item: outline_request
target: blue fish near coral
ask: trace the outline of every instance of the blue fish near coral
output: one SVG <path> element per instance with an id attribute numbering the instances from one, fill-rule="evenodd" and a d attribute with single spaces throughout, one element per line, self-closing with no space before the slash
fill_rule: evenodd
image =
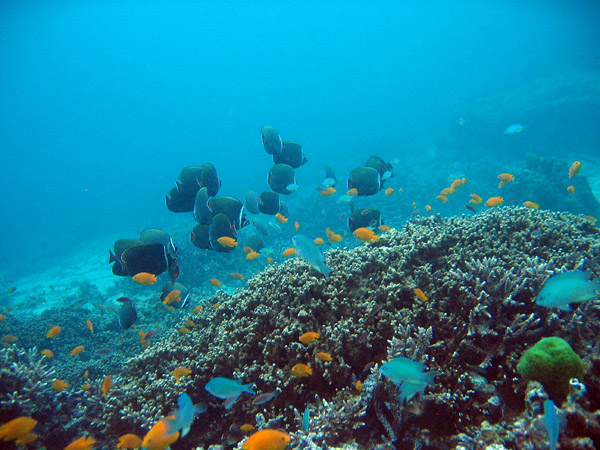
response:
<path id="1" fill-rule="evenodd" d="M 170 429 L 173 433 L 181 429 L 181 437 L 185 437 L 188 433 L 195 416 L 204 412 L 208 409 L 205 404 L 201 403 L 194 405 L 191 399 L 187 393 L 182 393 L 178 399 L 178 409 L 165 418 L 169 425 Z"/>
<path id="2" fill-rule="evenodd" d="M 310 239 L 303 235 L 300 234 L 293 236 L 292 240 L 297 250 L 297 254 L 319 272 L 328 278 L 332 269 L 325 264 L 323 255 L 317 245 Z"/>
<path id="3" fill-rule="evenodd" d="M 400 397 L 401 402 L 408 401 L 417 394 L 424 392 L 425 388 L 433 382 L 435 376 L 441 373 L 437 371 L 429 372 L 425 372 L 426 367 L 422 363 L 403 357 L 398 357 L 380 366 L 379 372 L 398 386 L 401 392 Z"/>
<path id="4" fill-rule="evenodd" d="M 544 419 L 546 426 L 548 436 L 548 440 L 550 445 L 550 449 L 555 449 L 559 439 L 560 429 L 559 418 L 557 412 L 557 408 L 552 400 L 546 400 L 543 405 L 544 407 Z"/>
<path id="5" fill-rule="evenodd" d="M 254 395 L 253 387 L 254 383 L 242 384 L 239 380 L 235 380 L 222 377 L 215 377 L 208 382 L 205 388 L 209 393 L 218 398 L 225 399 L 238 396 L 243 392 L 245 392 Z"/>
<path id="6" fill-rule="evenodd" d="M 598 298 L 598 292 L 600 289 L 600 282 L 596 280 L 591 281 L 592 273 L 588 271 L 573 271 L 555 275 L 548 279 L 545 283 L 541 291 L 537 296 L 535 300 L 538 305 L 550 308 L 556 308 L 566 311 L 570 311 L 569 303 L 579 303 Z"/>

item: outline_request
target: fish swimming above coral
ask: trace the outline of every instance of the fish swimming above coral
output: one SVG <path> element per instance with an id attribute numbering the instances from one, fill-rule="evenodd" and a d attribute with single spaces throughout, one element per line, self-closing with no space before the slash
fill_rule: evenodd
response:
<path id="1" fill-rule="evenodd" d="M 427 386 L 433 383 L 434 377 L 441 373 L 437 371 L 425 372 L 425 365 L 416 361 L 403 357 L 398 357 L 380 366 L 379 372 L 399 387 L 401 393 L 399 398 L 402 402 L 411 400 L 417 394 L 423 392 Z"/>
<path id="2" fill-rule="evenodd" d="M 296 254 L 298 255 L 312 266 L 316 270 L 329 279 L 329 274 L 331 273 L 332 269 L 325 264 L 324 257 L 321 251 L 313 241 L 304 235 L 298 234 L 292 238 L 295 248 L 297 249 Z"/>
<path id="3" fill-rule="evenodd" d="M 550 308 L 557 308 L 564 311 L 571 311 L 569 304 L 574 303 L 580 303 L 599 298 L 600 284 L 599 280 L 591 280 L 592 272 L 588 271 L 573 271 L 555 275 L 546 280 L 542 289 L 535 300 L 538 305 Z"/>

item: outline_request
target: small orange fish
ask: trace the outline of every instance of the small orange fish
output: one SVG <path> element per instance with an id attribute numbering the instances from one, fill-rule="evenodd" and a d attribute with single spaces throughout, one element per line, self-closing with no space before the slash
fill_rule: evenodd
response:
<path id="1" fill-rule="evenodd" d="M 0 427 L 0 439 L 3 441 L 11 441 L 19 438 L 26 435 L 34 428 L 37 423 L 37 421 L 27 416 L 21 416 L 3 424 Z"/>
<path id="2" fill-rule="evenodd" d="M 314 243 L 319 246 L 323 245 L 324 243 L 324 242 L 323 238 L 318 237 L 320 238 L 314 238 Z"/>
<path id="3" fill-rule="evenodd" d="M 495 207 L 500 205 L 504 202 L 504 198 L 500 196 L 495 196 L 490 198 L 483 204 L 487 207 Z"/>
<path id="4" fill-rule="evenodd" d="M 567 191 L 571 194 L 574 194 L 576 192 L 576 188 L 572 185 L 571 185 L 567 187 Z"/>
<path id="5" fill-rule="evenodd" d="M 271 257 L 267 257 L 267 261 L 269 264 L 273 263 L 274 259 Z"/>
<path id="6" fill-rule="evenodd" d="M 306 345 L 308 345 L 320 337 L 320 334 L 316 332 L 305 332 L 299 339 L 300 342 Z"/>
<path id="7" fill-rule="evenodd" d="M 18 339 L 16 336 L 12 335 L 8 334 L 10 335 L 4 335 L 1 340 L 3 343 L 8 344 L 14 343 L 18 341 Z"/>
<path id="8" fill-rule="evenodd" d="M 152 285 L 157 281 L 156 276 L 156 275 L 145 272 L 140 272 L 132 277 L 133 281 L 141 285 Z"/>
<path id="9" fill-rule="evenodd" d="M 47 349 L 45 349 L 41 351 L 41 354 L 47 358 L 47 359 L 51 359 L 54 358 L 54 354 L 51 350 Z"/>
<path id="10" fill-rule="evenodd" d="M 307 377 L 312 375 L 312 370 L 308 365 L 301 363 L 297 363 L 299 364 L 294 365 L 291 369 L 292 374 L 297 377 Z"/>
<path id="11" fill-rule="evenodd" d="M 191 328 L 195 326 L 195 323 L 191 320 L 187 319 L 189 320 L 186 320 L 185 325 L 186 327 Z"/>
<path id="12" fill-rule="evenodd" d="M 253 249 L 252 248 L 248 246 L 244 246 L 243 249 L 246 254 L 253 252 Z"/>
<path id="13" fill-rule="evenodd" d="M 333 233 L 330 237 L 329 235 L 329 241 L 334 242 L 340 242 L 342 240 L 342 236 L 338 234 Z"/>
<path id="14" fill-rule="evenodd" d="M 241 431 L 247 433 L 255 431 L 257 429 L 251 424 L 243 424 L 240 428 Z"/>
<path id="15" fill-rule="evenodd" d="M 53 326 L 46 334 L 46 338 L 52 338 L 56 337 L 61 333 L 62 329 L 60 326 Z"/>
<path id="16" fill-rule="evenodd" d="M 505 187 L 506 183 L 506 181 L 505 180 L 501 180 L 498 185 L 498 188 L 501 189 Z"/>
<path id="17" fill-rule="evenodd" d="M 509 173 L 502 173 L 497 176 L 497 178 L 500 180 L 506 182 L 513 182 L 515 179 L 514 175 Z"/>
<path id="18" fill-rule="evenodd" d="M 324 352 L 319 352 L 315 354 L 315 358 L 319 360 L 324 362 L 328 362 L 332 361 L 332 357 L 328 353 Z"/>
<path id="19" fill-rule="evenodd" d="M 476 205 L 480 204 L 483 202 L 483 198 L 477 194 L 473 193 L 471 195 L 470 193 L 471 200 L 469 200 L 469 203 Z"/>
<path id="20" fill-rule="evenodd" d="M 379 240 L 379 236 L 374 233 L 374 231 L 368 228 L 360 227 L 353 231 L 354 236 L 358 238 L 361 242 L 366 242 L 370 243 L 375 242 Z"/>
<path id="21" fill-rule="evenodd" d="M 236 272 L 232 272 L 234 273 L 230 273 L 230 276 L 235 279 L 238 280 L 244 280 L 245 277 L 240 273 Z"/>
<path id="22" fill-rule="evenodd" d="M 87 437 L 83 436 L 72 442 L 63 449 L 66 450 L 90 450 L 94 447 L 95 443 L 95 439 L 91 437 Z"/>
<path id="23" fill-rule="evenodd" d="M 383 224 L 378 227 L 378 230 L 382 232 L 386 232 L 390 230 L 391 228 L 390 226 Z"/>
<path id="24" fill-rule="evenodd" d="M 428 298 L 420 288 L 415 288 L 414 291 L 415 295 L 422 301 L 427 301 L 428 299 Z"/>
<path id="25" fill-rule="evenodd" d="M 203 307 L 203 305 L 198 305 L 191 311 L 195 314 L 199 314 L 202 311 Z"/>
<path id="26" fill-rule="evenodd" d="M 432 210 L 432 209 L 431 205 L 427 205 L 425 206 L 426 212 L 431 212 Z"/>
<path id="27" fill-rule="evenodd" d="M 447 197 L 448 195 L 452 195 L 455 191 L 455 189 L 453 188 L 444 188 L 440 193 L 440 195 Z"/>
<path id="28" fill-rule="evenodd" d="M 386 196 L 390 196 L 394 193 L 394 189 L 390 187 L 385 190 L 385 194 Z"/>
<path id="29" fill-rule="evenodd" d="M 120 437 L 119 436 L 119 441 L 116 446 L 117 449 L 138 449 L 142 447 L 142 439 L 136 435 L 129 433 L 131 434 L 126 434 Z"/>
<path id="30" fill-rule="evenodd" d="M 23 446 L 29 444 L 33 443 L 38 437 L 39 435 L 35 433 L 28 433 L 20 437 L 15 440 L 15 444 Z"/>
<path id="31" fill-rule="evenodd" d="M 169 305 L 174 302 L 181 302 L 181 291 L 177 289 L 173 289 L 175 290 L 170 291 L 166 297 L 164 299 L 162 303 L 164 305 Z"/>
<path id="32" fill-rule="evenodd" d="M 171 428 L 171 422 L 167 419 L 173 416 L 168 416 L 159 420 L 148 432 L 143 438 L 142 447 L 143 447 L 149 450 L 164 450 L 179 438 L 180 433 L 179 431 L 170 434 Z"/>
<path id="33" fill-rule="evenodd" d="M 292 247 L 290 247 L 283 251 L 282 256 L 285 257 L 289 257 L 295 254 L 297 250 L 296 248 Z"/>
<path id="34" fill-rule="evenodd" d="M 297 221 L 295 221 L 294 225 L 296 230 L 299 230 L 300 226 L 299 222 Z"/>
<path id="35" fill-rule="evenodd" d="M 275 216 L 277 221 L 282 224 L 284 224 L 288 222 L 288 218 L 281 214 L 282 213 L 277 213 Z"/>
<path id="36" fill-rule="evenodd" d="M 86 369 L 83 374 L 83 377 L 87 379 L 88 377 L 89 379 L 89 371 L 90 370 Z"/>
<path id="37" fill-rule="evenodd" d="M 63 391 L 68 388 L 68 383 L 65 381 L 60 379 L 56 379 L 52 384 L 52 389 L 57 392 L 59 392 Z"/>
<path id="38" fill-rule="evenodd" d="M 582 164 L 580 161 L 575 161 L 571 166 L 569 169 L 569 179 L 571 179 L 576 175 L 578 174 L 581 168 Z"/>
<path id="39" fill-rule="evenodd" d="M 363 385 L 361 381 L 359 380 L 357 380 L 354 386 L 357 391 L 360 392 L 362 391 Z"/>
<path id="40" fill-rule="evenodd" d="M 586 218 L 586 219 L 590 221 L 595 223 L 597 220 L 594 216 L 588 215 L 584 217 Z"/>
<path id="41" fill-rule="evenodd" d="M 232 248 L 237 247 L 238 243 L 236 240 L 230 237 L 226 236 L 223 236 L 219 238 L 218 237 L 217 242 L 224 247 Z"/>
<path id="42" fill-rule="evenodd" d="M 457 178 L 458 179 L 453 180 L 453 181 L 451 184 L 451 188 L 455 190 L 461 187 L 463 183 L 462 184 L 462 180 Z"/>
<path id="43" fill-rule="evenodd" d="M 69 355 L 72 357 L 77 355 L 81 353 L 85 348 L 85 346 L 81 345 L 80 346 L 76 346 L 76 347 L 72 349 Z"/>
<path id="44" fill-rule="evenodd" d="M 86 326 L 91 333 L 93 334 L 94 332 L 93 326 L 91 321 L 90 320 L 86 320 Z"/>
<path id="45" fill-rule="evenodd" d="M 81 385 L 81 389 L 85 391 L 87 391 L 91 389 L 91 385 L 89 383 L 85 383 Z"/>
<path id="46" fill-rule="evenodd" d="M 191 330 L 190 329 L 186 327 L 183 327 L 178 330 L 178 332 L 181 334 L 186 334 L 190 333 Z"/>
<path id="47" fill-rule="evenodd" d="M 112 378 L 110 375 L 106 375 L 102 383 L 102 388 L 103 396 L 106 397 L 113 385 Z"/>
<path id="48" fill-rule="evenodd" d="M 176 381 L 178 384 L 181 377 L 190 375 L 192 372 L 190 369 L 182 367 L 178 367 L 174 369 L 173 374 L 174 377 Z"/>
<path id="49" fill-rule="evenodd" d="M 6 319 L 6 316 L 0 313 L 0 322 Z"/>
<path id="50" fill-rule="evenodd" d="M 259 253 L 254 251 L 248 252 L 245 258 L 247 260 L 252 260 L 256 259 L 259 255 Z"/>
<path id="51" fill-rule="evenodd" d="M 540 208 L 539 204 L 531 201 L 525 201 L 523 204 L 523 206 L 528 207 L 526 208 L 536 209 L 536 210 Z"/>
<path id="52" fill-rule="evenodd" d="M 350 188 L 346 193 L 347 195 L 354 196 L 354 197 L 358 196 L 358 192 L 357 188 Z"/>
<path id="53" fill-rule="evenodd" d="M 436 199 L 440 201 L 445 204 L 449 201 L 448 200 L 447 196 L 443 195 L 439 194 L 441 195 L 436 196 Z"/>
<path id="54" fill-rule="evenodd" d="M 338 191 L 332 187 L 328 187 L 327 189 L 324 189 L 319 192 L 321 196 L 329 196 L 334 194 Z"/>
<path id="55" fill-rule="evenodd" d="M 251 435 L 242 445 L 242 450 L 284 450 L 290 441 L 290 437 L 284 430 L 266 429 L 262 429 Z"/>
<path id="56" fill-rule="evenodd" d="M 468 180 L 466 177 L 462 177 L 461 181 L 463 186 L 464 185 L 468 182 Z"/>
<path id="57" fill-rule="evenodd" d="M 326 236 L 329 237 L 334 234 L 335 234 L 328 226 L 326 229 Z"/>
<path id="58" fill-rule="evenodd" d="M 208 280 L 213 286 L 218 287 L 222 286 L 222 283 L 218 280 L 216 278 L 212 278 Z"/>

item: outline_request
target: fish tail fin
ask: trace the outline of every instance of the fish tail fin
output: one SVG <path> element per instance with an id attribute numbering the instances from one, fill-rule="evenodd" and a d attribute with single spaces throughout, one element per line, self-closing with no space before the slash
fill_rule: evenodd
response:
<path id="1" fill-rule="evenodd" d="M 111 251 L 113 250 L 109 250 L 109 264 L 113 263 L 113 262 L 117 261 L 116 255 Z"/>

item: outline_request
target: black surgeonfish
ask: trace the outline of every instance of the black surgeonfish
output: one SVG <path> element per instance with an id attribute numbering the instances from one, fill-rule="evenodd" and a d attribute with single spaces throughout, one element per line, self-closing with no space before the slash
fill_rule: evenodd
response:
<path id="1" fill-rule="evenodd" d="M 207 188 L 207 192 L 209 197 L 214 197 L 218 192 L 221 185 L 221 182 L 218 177 L 217 172 L 214 166 L 210 163 L 207 163 L 202 166 L 202 170 L 200 178 L 198 180 L 198 185 L 200 188 L 205 187 Z"/>
<path id="2" fill-rule="evenodd" d="M 133 302 L 125 302 L 121 304 L 118 315 L 118 320 L 119 324 L 122 329 L 127 329 L 135 323 L 137 319 L 137 313 Z"/>
<path id="3" fill-rule="evenodd" d="M 195 190 L 193 193 L 189 192 L 185 192 L 178 187 L 173 187 L 166 196 L 166 205 L 169 211 L 178 213 L 183 212 L 188 212 L 193 211 L 195 198 Z"/>
<path id="4" fill-rule="evenodd" d="M 381 188 L 381 182 L 379 173 L 376 169 L 369 167 L 360 167 L 352 170 L 349 176 L 348 183 L 348 189 L 356 188 L 359 196 L 375 195 Z"/>
<path id="5" fill-rule="evenodd" d="M 197 193 L 195 199 L 193 214 L 194 214 L 194 218 L 199 224 L 204 225 L 209 225 L 212 221 L 212 213 L 208 205 L 209 196 L 208 195 L 208 191 L 206 187 L 202 187 Z"/>
<path id="6" fill-rule="evenodd" d="M 290 194 L 293 192 L 287 189 L 287 185 L 288 186 L 296 183 L 295 171 L 290 165 L 284 164 L 277 164 L 270 169 L 268 176 L 268 183 L 272 190 L 277 193 L 282 194 Z"/>
<path id="7" fill-rule="evenodd" d="M 373 168 L 379 172 L 381 184 L 390 177 L 395 175 L 393 173 L 393 168 L 392 164 L 387 162 L 380 157 L 373 154 L 366 162 L 365 166 Z"/>
<path id="8" fill-rule="evenodd" d="M 286 164 L 290 166 L 295 169 L 300 167 L 308 161 L 304 155 L 302 147 L 300 144 L 293 142 L 284 142 L 283 147 L 281 153 L 273 155 L 273 160 L 275 164 Z"/>
<path id="9" fill-rule="evenodd" d="M 162 293 L 160 298 L 162 302 L 170 292 L 174 290 L 180 290 L 180 301 L 170 303 L 170 306 L 177 308 L 182 308 L 186 306 L 189 298 L 190 292 L 188 288 L 181 284 L 177 282 L 173 283 L 168 281 L 162 289 Z"/>
<path id="10" fill-rule="evenodd" d="M 279 212 L 281 207 L 279 195 L 274 192 L 270 191 L 265 191 L 260 194 L 258 203 L 259 211 L 264 214 L 270 215 L 274 215 Z"/>
<path id="11" fill-rule="evenodd" d="M 130 277 L 142 272 L 146 272 L 151 274 L 158 275 L 166 271 L 168 267 L 168 261 L 166 249 L 162 244 L 153 243 L 149 243 L 131 247 L 124 251 L 121 258 L 124 272 Z"/>
<path id="12" fill-rule="evenodd" d="M 260 212 L 258 206 L 258 196 L 256 192 L 252 190 L 246 190 L 244 198 L 245 198 L 245 202 L 246 210 L 253 214 L 259 214 Z"/>
<path id="13" fill-rule="evenodd" d="M 234 227 L 228 217 L 222 213 L 214 215 L 212 224 L 209 227 L 209 239 L 212 248 L 219 252 L 232 252 L 236 247 L 227 247 L 219 243 L 218 239 L 222 237 L 229 237 L 233 239 L 237 238 Z"/>
<path id="14" fill-rule="evenodd" d="M 272 127 L 268 126 L 263 126 L 261 129 L 262 142 L 266 152 L 271 155 L 276 155 L 282 152 L 283 144 L 278 132 Z"/>
<path id="15" fill-rule="evenodd" d="M 183 168 L 180 172 L 178 179 L 179 181 L 178 186 L 183 186 L 185 189 L 199 186 L 198 185 L 198 181 L 202 178 L 203 170 L 204 166 L 188 166 Z"/>
<path id="16" fill-rule="evenodd" d="M 353 232 L 359 228 L 376 228 L 382 225 L 381 217 L 381 212 L 378 210 L 370 208 L 361 208 L 353 211 L 348 220 L 348 225 L 349 229 Z"/>
<path id="17" fill-rule="evenodd" d="M 169 253 L 175 253 L 176 250 L 172 239 L 170 235 L 163 230 L 151 228 L 145 230 L 140 233 L 140 241 L 144 243 L 155 243 L 162 244 Z"/>
<path id="18" fill-rule="evenodd" d="M 208 208 L 212 211 L 213 220 L 216 215 L 223 214 L 228 218 L 235 229 L 238 230 L 250 223 L 246 219 L 242 202 L 232 197 L 220 196 L 212 198 L 208 202 Z"/>
<path id="19" fill-rule="evenodd" d="M 121 257 L 124 251 L 131 247 L 138 245 L 142 245 L 144 243 L 137 239 L 120 239 L 115 242 L 113 247 L 115 252 L 109 251 L 109 264 L 114 262 L 115 263 L 112 267 L 113 274 L 119 276 L 129 276 L 124 270 L 121 261 Z"/>
<path id="20" fill-rule="evenodd" d="M 212 249 L 209 238 L 209 225 L 196 225 L 193 229 L 190 236 L 193 244 L 195 246 L 198 248 L 207 250 Z"/>

